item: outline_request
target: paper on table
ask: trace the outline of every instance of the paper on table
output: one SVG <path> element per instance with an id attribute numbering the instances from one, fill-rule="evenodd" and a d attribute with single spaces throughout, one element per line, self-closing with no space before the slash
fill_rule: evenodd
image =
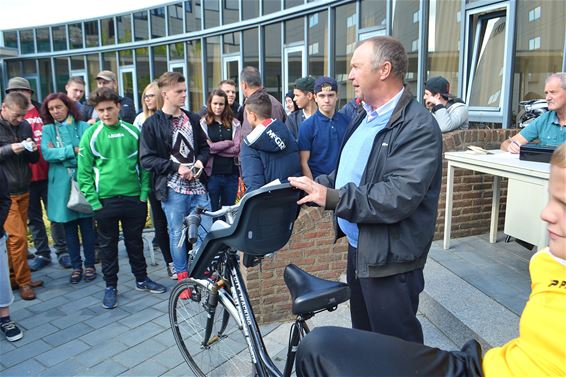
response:
<path id="1" fill-rule="evenodd" d="M 281 184 L 281 181 L 278 179 L 276 179 L 262 186 L 263 187 L 268 187 L 277 185 Z"/>

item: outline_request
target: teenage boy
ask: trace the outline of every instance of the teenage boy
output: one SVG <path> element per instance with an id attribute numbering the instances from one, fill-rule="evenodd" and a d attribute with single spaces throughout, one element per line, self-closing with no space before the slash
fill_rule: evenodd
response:
<path id="1" fill-rule="evenodd" d="M 245 108 L 246 116 L 252 128 L 252 132 L 244 138 L 241 148 L 241 158 L 242 176 L 248 193 L 276 179 L 284 181 L 291 176 L 299 176 L 301 171 L 297 143 L 283 122 L 279 120 L 271 118 L 271 101 L 267 95 L 262 94 L 256 97 L 247 99 Z"/>
<path id="2" fill-rule="evenodd" d="M 337 82 L 332 78 L 323 76 L 317 79 L 314 84 L 315 100 L 318 105 L 318 109 L 313 116 L 304 121 L 299 129 L 299 146 L 301 165 L 303 175 L 313 179 L 322 174 L 330 174 L 336 167 L 339 151 L 349 120 L 344 114 L 336 111 L 336 104 L 338 99 L 337 86 Z"/>
<path id="3" fill-rule="evenodd" d="M 97 221 L 101 263 L 106 287 L 102 303 L 103 308 L 111 309 L 117 306 L 117 287 L 119 266 L 118 259 L 118 247 L 119 225 L 121 223 L 126 248 L 132 272 L 136 280 L 135 289 L 155 293 L 164 293 L 166 288 L 147 277 L 147 267 L 144 255 L 142 234 L 147 214 L 147 198 L 150 190 L 149 173 L 140 166 L 138 153 L 140 132 L 136 127 L 119 119 L 120 105 L 120 97 L 110 88 L 99 88 L 89 96 L 89 103 L 99 114 L 100 119 L 86 131 L 81 139 L 78 160 L 78 182 L 81 190 L 92 207 Z"/>
<path id="4" fill-rule="evenodd" d="M 315 100 L 315 96 L 314 89 L 315 79 L 309 76 L 296 79 L 293 92 L 294 96 L 293 98 L 299 110 L 294 112 L 289 115 L 286 121 L 286 125 L 296 140 L 298 140 L 299 130 L 303 122 L 311 117 L 317 110 L 317 104 Z"/>
<path id="5" fill-rule="evenodd" d="M 153 188 L 156 198 L 160 201 L 167 218 L 171 252 L 175 270 L 179 281 L 188 277 L 188 255 L 185 243 L 178 245 L 182 235 L 183 221 L 198 205 L 210 210 L 210 200 L 204 184 L 199 179 L 209 157 L 209 148 L 206 135 L 200 126 L 198 115 L 183 109 L 187 93 L 185 78 L 179 72 L 165 72 L 157 81 L 160 93 L 163 98 L 163 107 L 145 121 L 142 129 L 141 146 L 141 162 L 144 167 L 153 173 Z M 193 245 L 195 250 L 199 248 L 213 220 L 203 215 L 197 242 Z"/>

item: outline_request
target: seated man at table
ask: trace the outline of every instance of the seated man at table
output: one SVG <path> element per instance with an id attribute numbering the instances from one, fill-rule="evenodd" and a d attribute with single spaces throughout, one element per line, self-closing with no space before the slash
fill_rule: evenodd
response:
<path id="1" fill-rule="evenodd" d="M 566 73 L 562 72 L 550 75 L 545 82 L 545 93 L 549 111 L 542 115 L 510 139 L 505 141 L 501 145 L 501 149 L 513 153 L 519 153 L 521 145 L 531 142 L 538 138 L 539 145 L 544 146 L 558 146 L 566 141 L 566 101 Z"/>

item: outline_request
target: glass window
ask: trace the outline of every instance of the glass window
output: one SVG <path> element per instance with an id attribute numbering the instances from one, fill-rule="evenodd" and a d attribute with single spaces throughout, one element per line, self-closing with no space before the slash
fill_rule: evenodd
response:
<path id="1" fill-rule="evenodd" d="M 165 30 L 165 10 L 164 6 L 159 8 L 155 8 L 150 10 L 151 27 L 151 37 L 155 38 L 166 37 Z"/>
<path id="2" fill-rule="evenodd" d="M 281 10 L 281 0 L 263 0 L 263 15 L 265 15 L 273 13 Z"/>
<path id="3" fill-rule="evenodd" d="M 68 59 L 65 57 L 59 57 L 54 59 L 55 65 L 56 89 L 58 91 L 65 92 L 65 86 L 69 78 L 69 68 Z"/>
<path id="4" fill-rule="evenodd" d="M 111 52 L 102 53 L 102 70 L 109 70 L 115 73 L 117 73 L 117 69 L 116 52 L 113 51 Z"/>
<path id="5" fill-rule="evenodd" d="M 460 78 L 458 73 L 459 69 L 460 19 L 457 15 L 461 13 L 461 2 L 435 0 L 431 0 L 429 11 L 429 22 L 427 66 L 428 70 L 425 80 L 434 76 L 443 76 L 449 81 L 452 94 L 457 96 L 460 83 Z M 447 35 L 453 36 L 453 38 L 446 38 Z M 442 22 L 437 22 L 437 20 L 442 20 Z"/>
<path id="6" fill-rule="evenodd" d="M 101 33 L 102 45 L 111 45 L 116 44 L 115 32 L 114 25 L 114 18 L 105 18 L 107 19 L 103 19 L 100 21 L 101 27 Z"/>
<path id="7" fill-rule="evenodd" d="M 559 1 L 533 0 L 527 1 L 523 0 L 517 2 L 516 53 L 514 57 L 514 75 L 513 104 L 512 109 L 515 114 L 520 110 L 518 102 L 526 100 L 544 98 L 544 81 L 551 73 L 563 71 L 562 64 L 564 57 L 564 33 L 556 31 L 566 30 L 566 8 L 563 2 Z"/>
<path id="8" fill-rule="evenodd" d="M 499 109 L 501 107 L 504 64 L 504 55 L 506 48 L 505 40 L 506 28 L 506 15 L 502 13 L 477 16 L 474 23 L 479 31 L 477 39 L 474 35 L 473 48 L 473 54 L 471 64 L 471 73 L 469 78 L 468 93 L 468 105 L 471 107 L 488 107 Z"/>
<path id="9" fill-rule="evenodd" d="M 233 33 L 226 34 L 224 35 L 223 46 L 223 50 L 224 54 L 240 53 L 240 34 L 239 32 L 235 32 Z"/>
<path id="10" fill-rule="evenodd" d="M 69 40 L 70 48 L 73 49 L 82 49 L 83 47 L 83 38 L 82 23 L 76 23 L 74 24 L 70 24 L 68 25 L 69 35 Z"/>
<path id="11" fill-rule="evenodd" d="M 408 55 L 408 66 L 405 81 L 412 94 L 417 94 L 418 70 L 418 49 L 414 49 L 414 42 L 416 39 L 418 47 L 419 33 L 419 23 L 413 23 L 413 14 L 419 11 L 420 7 L 420 0 L 394 0 L 393 5 L 392 36 L 401 41 Z"/>
<path id="12" fill-rule="evenodd" d="M 223 8 L 223 23 L 224 25 L 232 23 L 238 22 L 240 18 L 239 15 L 239 0 L 221 0 Z"/>
<path id="13" fill-rule="evenodd" d="M 133 65 L 133 50 L 126 49 L 128 50 L 121 50 L 118 52 L 119 58 L 119 63 L 120 67 Z"/>
<path id="14" fill-rule="evenodd" d="M 177 42 L 179 43 L 171 44 L 169 46 L 169 52 L 170 60 L 184 60 L 184 43 L 182 42 Z"/>
<path id="15" fill-rule="evenodd" d="M 160 45 L 158 46 L 152 47 L 153 59 L 154 75 L 156 79 L 163 73 L 168 71 L 167 56 L 167 45 Z"/>
<path id="16" fill-rule="evenodd" d="M 201 31 L 201 4 L 200 0 L 190 0 L 184 2 L 185 10 L 185 21 L 186 25 L 185 26 L 186 32 Z"/>
<path id="17" fill-rule="evenodd" d="M 168 34 L 171 35 L 183 34 L 183 7 L 182 3 L 175 3 L 177 4 L 168 5 L 167 10 L 168 8 Z"/>
<path id="18" fill-rule="evenodd" d="M 84 70 L 85 66 L 84 63 L 84 59 L 82 55 L 80 56 L 71 56 L 70 58 L 71 66 L 71 70 Z"/>
<path id="19" fill-rule="evenodd" d="M 31 54 L 35 53 L 34 38 L 34 36 L 33 29 L 29 29 L 27 30 L 20 30 L 19 34 L 20 36 L 20 50 L 21 54 Z"/>
<path id="20" fill-rule="evenodd" d="M 285 44 L 288 45 L 295 42 L 303 42 L 305 33 L 304 32 L 304 16 L 296 19 L 285 21 Z"/>
<path id="21" fill-rule="evenodd" d="M 284 0 L 284 8 L 287 9 L 304 4 L 304 0 Z"/>
<path id="22" fill-rule="evenodd" d="M 201 39 L 187 42 L 187 48 L 189 67 L 188 66 L 189 75 L 188 82 L 189 94 L 188 92 L 189 100 L 189 104 L 191 111 L 199 112 L 203 105 L 203 69 L 201 51 Z"/>
<path id="23" fill-rule="evenodd" d="M 92 92 L 97 86 L 96 79 L 96 75 L 100 72 L 100 68 L 99 55 L 97 54 L 91 54 L 87 56 L 87 73 L 89 81 L 89 88 Z M 89 93 L 85 94 L 88 98 Z"/>
<path id="24" fill-rule="evenodd" d="M 207 90 L 214 89 L 221 80 L 221 58 L 220 37 L 212 37 L 206 38 L 206 53 L 207 57 L 206 61 L 207 79 Z"/>
<path id="25" fill-rule="evenodd" d="M 40 85 L 40 89 L 43 99 L 50 93 L 54 92 L 53 81 L 51 66 L 51 59 L 39 59 L 38 62 L 39 67 Z"/>
<path id="26" fill-rule="evenodd" d="M 350 68 L 350 62 L 356 43 L 357 21 L 356 7 L 354 3 L 335 8 L 335 77 L 338 84 L 339 102 L 339 108 L 354 97 L 353 87 L 348 82 L 348 76 Z"/>
<path id="27" fill-rule="evenodd" d="M 35 60 L 30 60 L 24 60 L 22 63 L 23 72 L 24 76 L 32 75 L 36 75 L 36 69 Z"/>
<path id="28" fill-rule="evenodd" d="M 6 47 L 13 48 L 18 48 L 17 33 L 16 31 L 6 31 L 3 33 L 4 37 L 4 44 Z"/>
<path id="29" fill-rule="evenodd" d="M 308 74 L 315 76 L 322 76 L 329 73 L 328 64 L 329 59 L 327 46 L 328 24 L 328 13 L 326 11 L 308 15 L 308 30 L 307 34 L 308 38 L 308 47 L 307 51 L 308 55 Z"/>
<path id="30" fill-rule="evenodd" d="M 259 16 L 259 0 L 244 0 L 246 1 L 242 1 L 242 14 L 243 20 L 247 20 L 251 19 L 256 18 Z"/>
<path id="31" fill-rule="evenodd" d="M 204 3 L 204 28 L 211 28 L 216 27 L 220 25 L 219 14 L 219 0 L 205 0 Z"/>
<path id="32" fill-rule="evenodd" d="M 142 104 L 142 93 L 145 88 L 152 80 L 150 76 L 149 55 L 148 48 L 146 47 L 144 48 L 139 48 L 135 50 L 136 68 L 137 83 L 137 87 L 138 93 L 137 92 L 138 99 L 138 103 Z"/>
<path id="33" fill-rule="evenodd" d="M 21 69 L 21 61 L 16 61 L 10 60 L 12 61 L 6 61 L 6 68 L 8 77 L 22 76 Z"/>
<path id="34" fill-rule="evenodd" d="M 276 98 L 282 98 L 281 91 L 283 86 L 282 71 L 281 39 L 282 27 L 281 23 L 274 24 L 265 26 L 263 30 L 265 38 L 264 39 L 264 70 L 263 74 L 264 80 L 264 85 L 268 92 Z"/>
<path id="35" fill-rule="evenodd" d="M 128 15 L 116 16 L 116 20 L 118 39 L 118 43 L 128 43 L 132 42 L 132 27 L 131 16 L 129 13 Z"/>
<path id="36" fill-rule="evenodd" d="M 47 26 L 46 28 L 42 28 L 36 29 L 36 37 L 37 51 L 40 52 L 50 52 L 51 50 L 51 43 L 49 29 Z"/>
<path id="37" fill-rule="evenodd" d="M 243 67 L 250 66 L 259 67 L 259 56 L 258 49 L 259 45 L 258 38 L 258 28 L 254 28 L 243 31 Z"/>
<path id="38" fill-rule="evenodd" d="M 90 21 L 84 23 L 85 32 L 86 40 L 86 47 L 98 47 L 99 45 L 98 22 L 99 21 Z"/>
<path id="39" fill-rule="evenodd" d="M 53 47 L 54 51 L 58 51 L 67 50 L 67 46 L 66 27 L 63 25 L 59 26 L 55 26 L 51 28 L 52 32 Z"/>
<path id="40" fill-rule="evenodd" d="M 386 27 L 386 0 L 362 0 L 360 4 L 360 28 L 377 27 Z M 447 3 L 453 1 L 443 1 Z M 458 3 L 455 0 L 454 3 Z"/>
<path id="41" fill-rule="evenodd" d="M 134 37 L 135 41 L 140 41 L 149 39 L 149 30 L 148 15 L 147 11 L 141 11 L 133 14 L 134 26 Z"/>

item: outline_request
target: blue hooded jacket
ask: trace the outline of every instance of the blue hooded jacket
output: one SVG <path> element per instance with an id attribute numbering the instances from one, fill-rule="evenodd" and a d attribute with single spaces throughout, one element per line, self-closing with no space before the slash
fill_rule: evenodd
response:
<path id="1" fill-rule="evenodd" d="M 242 175 L 246 188 L 246 193 L 256 189 L 276 179 L 285 182 L 289 176 L 301 176 L 301 170 L 300 161 L 297 143 L 283 122 L 272 119 L 268 126 L 260 125 L 256 126 L 252 132 L 242 140 L 240 157 L 241 161 Z"/>

